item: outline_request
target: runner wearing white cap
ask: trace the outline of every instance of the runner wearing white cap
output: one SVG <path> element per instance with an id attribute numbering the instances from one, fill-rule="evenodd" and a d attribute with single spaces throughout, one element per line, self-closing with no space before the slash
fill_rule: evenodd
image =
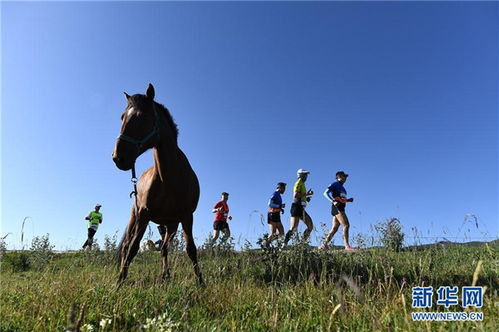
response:
<path id="1" fill-rule="evenodd" d="M 94 211 L 90 212 L 88 216 L 84 219 L 89 221 L 88 222 L 88 234 L 87 239 L 82 248 L 84 249 L 88 246 L 91 248 L 93 242 L 93 238 L 98 228 L 99 224 L 103 223 L 102 222 L 102 213 L 98 211 L 100 211 L 101 206 L 100 204 L 96 204 L 95 209 Z"/>
<path id="2" fill-rule="evenodd" d="M 302 236 L 306 239 L 308 238 L 313 229 L 313 223 L 311 218 L 305 210 L 306 205 L 310 200 L 313 194 L 313 190 L 306 190 L 305 183 L 307 179 L 310 172 L 303 169 L 298 169 L 297 174 L 298 179 L 294 186 L 294 192 L 293 201 L 290 212 L 291 214 L 290 226 L 290 230 L 286 234 L 285 240 L 285 244 L 287 244 L 291 237 L 298 227 L 300 218 L 304 222 L 307 227 Z"/>

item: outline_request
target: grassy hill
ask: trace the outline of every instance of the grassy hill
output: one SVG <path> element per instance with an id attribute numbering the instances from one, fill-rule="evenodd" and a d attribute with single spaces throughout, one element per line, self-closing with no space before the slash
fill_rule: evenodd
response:
<path id="1" fill-rule="evenodd" d="M 0 279 L 0 331 L 7 331 L 91 331 L 332 331 L 406 331 L 413 330 L 458 331 L 497 331 L 499 277 L 498 279 L 498 246 L 463 247 L 457 246 L 433 247 L 402 251 L 398 253 L 379 248 L 348 252 L 333 250 L 323 252 L 298 243 L 284 250 L 273 248 L 263 251 L 199 251 L 200 263 L 207 284 L 205 288 L 197 286 L 190 262 L 184 252 L 177 251 L 170 253 L 171 278 L 166 282 L 159 281 L 160 257 L 158 252 L 146 252 L 138 255 L 131 267 L 130 275 L 125 285 L 117 290 L 115 286 L 117 274 L 113 253 L 104 251 L 64 253 L 36 252 L 7 252 L 1 260 Z M 412 287 L 424 285 L 431 286 L 436 290 L 439 286 L 470 286 L 474 281 L 478 285 L 487 287 L 482 308 L 472 310 L 483 312 L 485 320 L 478 322 L 412 322 L 411 312 L 423 310 L 412 308 Z M 461 305 L 450 307 L 437 306 L 435 293 L 432 311 L 464 312 Z"/>

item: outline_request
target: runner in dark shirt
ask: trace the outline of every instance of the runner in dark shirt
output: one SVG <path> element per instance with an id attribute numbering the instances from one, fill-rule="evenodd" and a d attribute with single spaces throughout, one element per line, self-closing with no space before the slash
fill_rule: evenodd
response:
<path id="1" fill-rule="evenodd" d="M 265 243 L 266 247 L 274 240 L 280 237 L 284 236 L 284 231 L 280 215 L 284 213 L 285 204 L 282 203 L 282 199 L 281 194 L 285 193 L 286 187 L 286 183 L 280 182 L 277 184 L 277 188 L 269 200 L 268 204 L 269 208 L 268 213 L 268 222 L 270 230 L 270 234 Z"/>
<path id="2" fill-rule="evenodd" d="M 318 248 L 325 249 L 339 228 L 340 224 L 343 226 L 343 239 L 345 247 L 345 250 L 350 251 L 354 250 L 349 243 L 349 228 L 350 226 L 348 218 L 345 212 L 346 204 L 348 202 L 353 202 L 353 198 L 347 198 L 347 192 L 343 185 L 347 181 L 348 174 L 342 171 L 338 171 L 336 174 L 336 181 L 329 186 L 324 193 L 324 195 L 331 203 L 331 213 L 333 217 L 332 224 L 332 228 L 326 238 L 324 243 Z"/>

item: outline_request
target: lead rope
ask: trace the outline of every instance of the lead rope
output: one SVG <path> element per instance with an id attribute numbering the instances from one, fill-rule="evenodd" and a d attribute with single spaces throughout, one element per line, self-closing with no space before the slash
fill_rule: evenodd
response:
<path id="1" fill-rule="evenodd" d="M 138 210 L 137 197 L 137 187 L 136 185 L 138 180 L 137 180 L 136 176 L 135 167 L 135 163 L 134 163 L 131 170 L 132 172 L 132 176 L 131 181 L 133 185 L 134 189 L 130 194 L 130 198 L 131 198 L 133 194 L 135 197 L 135 206 Z"/>

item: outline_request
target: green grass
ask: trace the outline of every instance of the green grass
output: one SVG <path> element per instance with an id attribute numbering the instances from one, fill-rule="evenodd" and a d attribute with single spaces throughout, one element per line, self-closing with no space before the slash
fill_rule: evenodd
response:
<path id="1" fill-rule="evenodd" d="M 350 253 L 339 251 L 320 252 L 303 245 L 296 245 L 282 253 L 275 250 L 265 251 L 200 253 L 200 263 L 207 287 L 197 287 L 190 262 L 184 252 L 169 253 L 172 278 L 166 282 L 159 282 L 160 258 L 158 251 L 139 254 L 131 266 L 129 278 L 123 287 L 117 291 L 115 285 L 117 273 L 111 253 L 101 252 L 94 253 L 84 252 L 56 254 L 46 263 L 16 269 L 16 256 L 23 253 L 7 252 L 2 259 L 0 274 L 0 331 L 62 331 L 76 322 L 81 315 L 81 325 L 91 324 L 95 331 L 166 331 L 170 330 L 191 331 L 337 331 L 417 331 L 424 330 L 447 331 L 497 331 L 498 303 L 498 261 L 497 248 L 488 247 L 468 248 L 429 249 L 396 253 L 381 249 L 371 249 Z M 413 322 L 411 317 L 412 307 L 411 287 L 421 285 L 423 279 L 435 289 L 442 286 L 470 286 L 479 261 L 484 262 L 478 274 L 477 285 L 487 286 L 483 308 L 474 310 L 484 312 L 484 322 Z M 435 293 L 433 311 L 446 311 L 445 307 L 437 306 Z M 104 329 L 98 325 L 105 318 L 111 322 Z M 464 311 L 459 304 L 447 311 Z M 73 319 L 67 322 L 74 302 Z"/>

